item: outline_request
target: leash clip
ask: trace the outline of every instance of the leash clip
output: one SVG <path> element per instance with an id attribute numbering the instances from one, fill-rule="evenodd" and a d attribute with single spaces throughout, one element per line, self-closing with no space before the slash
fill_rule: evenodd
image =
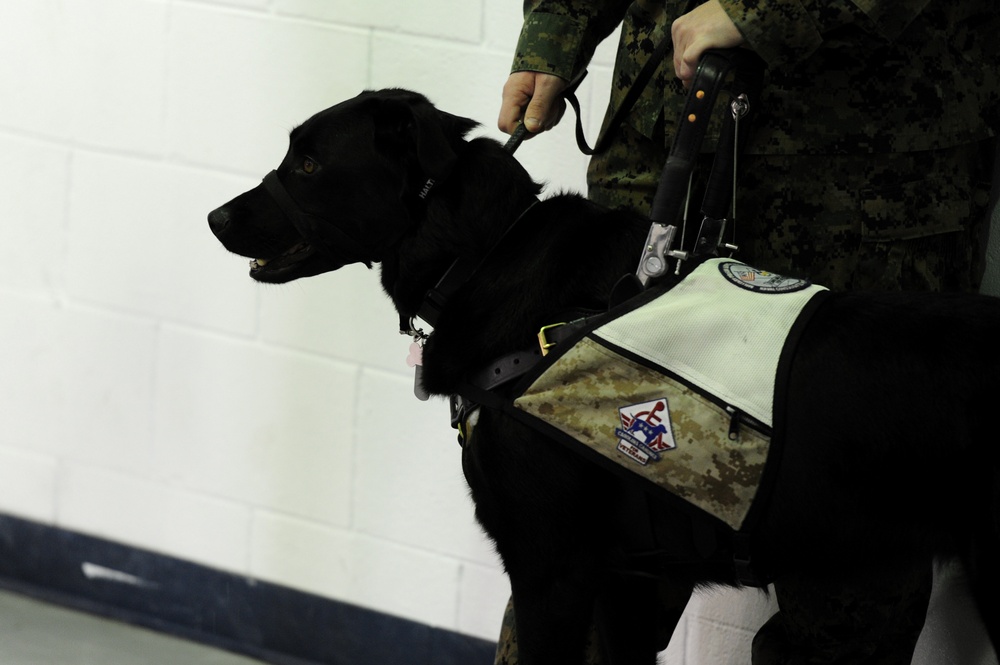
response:
<path id="1" fill-rule="evenodd" d="M 411 337 L 413 341 L 422 344 L 428 339 L 430 335 L 426 333 L 421 328 L 417 328 L 415 316 L 410 316 L 408 323 L 405 318 L 401 317 L 400 324 L 399 334 Z"/>

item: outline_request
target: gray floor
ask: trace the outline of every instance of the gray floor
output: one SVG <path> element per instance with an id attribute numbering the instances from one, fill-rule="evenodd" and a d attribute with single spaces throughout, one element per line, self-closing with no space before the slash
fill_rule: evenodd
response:
<path id="1" fill-rule="evenodd" d="M 0 665 L 262 665 L 261 661 L 136 627 L 48 604 L 13 593 L 0 591 Z M 914 656 L 913 665 L 1000 665 L 969 595 L 968 582 L 961 567 L 952 563 L 938 565 L 935 571 L 935 583 L 926 623 Z"/>
<path id="2" fill-rule="evenodd" d="M 260 665 L 261 661 L 234 654 L 140 628 L 47 604 L 8 592 L 0 592 L 0 665 Z"/>
<path id="3" fill-rule="evenodd" d="M 998 665 L 997 653 L 991 646 L 985 627 L 972 599 L 968 578 L 961 565 L 953 561 L 937 563 L 934 573 L 934 584 L 924 628 L 917 643 L 912 665 Z"/>

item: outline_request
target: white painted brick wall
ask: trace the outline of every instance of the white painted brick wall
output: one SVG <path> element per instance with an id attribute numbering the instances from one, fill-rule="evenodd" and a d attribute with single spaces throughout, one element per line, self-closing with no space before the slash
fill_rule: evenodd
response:
<path id="1" fill-rule="evenodd" d="M 493 124 L 521 17 L 517 0 L 371 0 L 2 0 L 0 15 L 0 251 L 0 511 L 109 538 L 493 640 L 509 589 L 491 548 L 474 523 L 445 403 L 413 400 L 404 340 L 374 274 L 357 267 L 277 289 L 252 284 L 243 261 L 224 252 L 207 229 L 206 212 L 256 183 L 284 154 L 287 131 L 313 113 L 369 87 L 405 86 L 424 93 L 443 108 L 481 121 L 480 134 L 501 138 Z M 756 599 L 716 593 L 695 603 L 663 661 L 676 664 L 744 662 L 749 636 L 770 608 Z M 525 143 L 518 157 L 550 190 L 583 188 L 586 160 L 576 151 L 568 121 L 549 136 Z M 613 52 L 609 44 L 598 55 L 581 93 L 590 138 L 596 135 L 606 103 Z"/>
<path id="2" fill-rule="evenodd" d="M 400 85 L 424 91 L 452 111 L 478 118 L 490 135 L 518 21 L 519 6 L 500 2 L 427 3 L 282 0 L 202 1 L 134 0 L 5 0 L 0 6 L 0 152 L 0 244 L 6 256 L 0 290 L 0 510 L 281 583 L 488 639 L 494 639 L 509 589 L 491 547 L 475 524 L 445 403 L 415 401 L 405 360 L 408 347 L 374 273 L 357 267 L 282 288 L 263 288 L 247 279 L 245 262 L 224 251 L 207 229 L 206 212 L 257 182 L 284 154 L 288 130 L 314 112 L 373 86 Z M 582 186 L 584 160 L 567 147 L 564 158 L 547 158 Z M 541 156 L 538 176 L 555 180 Z"/>

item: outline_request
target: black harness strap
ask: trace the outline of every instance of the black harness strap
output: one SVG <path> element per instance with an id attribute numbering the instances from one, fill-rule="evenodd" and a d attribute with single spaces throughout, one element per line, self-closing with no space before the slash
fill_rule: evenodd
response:
<path id="1" fill-rule="evenodd" d="M 436 325 L 440 315 L 450 299 L 478 270 L 481 265 L 491 256 L 494 249 L 502 243 L 509 233 L 531 213 L 538 201 L 536 199 L 504 232 L 502 236 L 485 255 L 479 258 L 467 255 L 463 255 L 457 258 L 433 288 L 426 293 L 424 299 L 417 312 L 418 317 L 432 326 Z"/>
<path id="2" fill-rule="evenodd" d="M 317 216 L 304 211 L 288 192 L 280 180 L 276 170 L 273 170 L 263 178 L 263 186 L 288 219 L 303 237 L 309 239 L 310 243 L 316 244 L 321 236 L 324 240 L 322 248 L 325 252 L 342 259 L 345 264 L 359 262 L 371 268 L 371 260 L 366 257 L 372 254 L 371 249 L 341 229 Z M 323 235 L 314 232 L 318 223 L 323 223 Z M 329 242 L 327 238 L 331 236 L 335 242 Z"/>

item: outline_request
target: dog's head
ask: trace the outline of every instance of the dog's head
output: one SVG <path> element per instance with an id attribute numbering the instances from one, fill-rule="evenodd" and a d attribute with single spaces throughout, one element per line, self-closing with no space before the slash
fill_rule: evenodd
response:
<path id="1" fill-rule="evenodd" d="M 232 252 L 252 259 L 250 276 L 261 282 L 280 283 L 337 269 L 349 263 L 371 263 L 380 261 L 385 253 L 415 223 L 421 199 L 451 176 L 464 135 L 477 123 L 437 110 L 423 95 L 403 90 L 369 91 L 317 114 L 291 132 L 289 149 L 280 165 L 257 186 L 210 213 L 208 219 L 213 233 Z"/>

